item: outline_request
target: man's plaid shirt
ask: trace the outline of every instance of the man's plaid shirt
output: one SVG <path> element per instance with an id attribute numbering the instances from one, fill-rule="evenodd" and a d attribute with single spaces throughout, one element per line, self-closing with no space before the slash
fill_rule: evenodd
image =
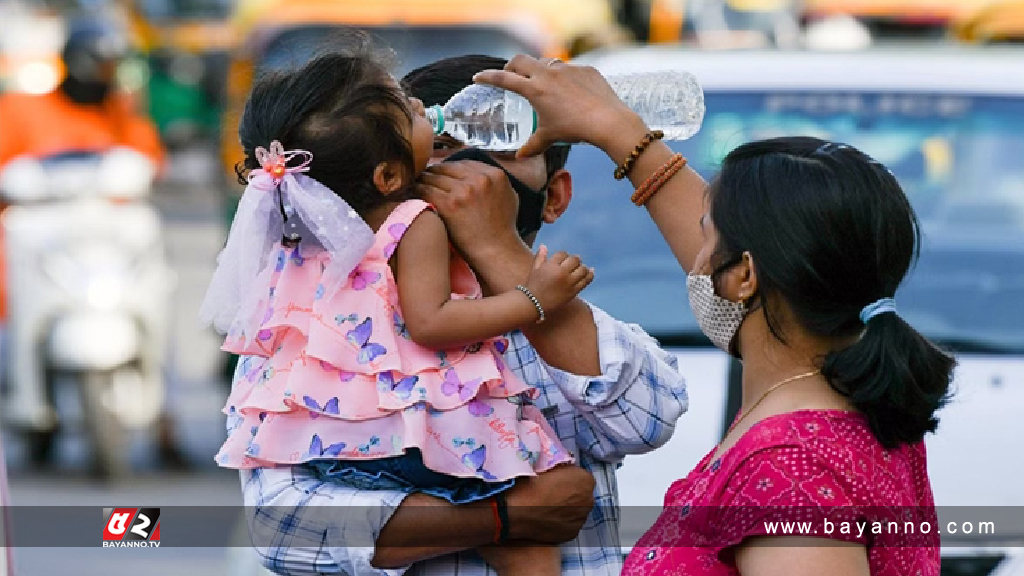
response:
<path id="1" fill-rule="evenodd" d="M 573 375 L 548 366 L 520 332 L 510 334 L 506 361 L 518 376 L 541 391 L 536 404 L 546 416 L 566 448 L 576 455 L 578 463 L 595 476 L 595 505 L 577 539 L 562 545 L 562 573 L 567 576 L 619 576 L 622 566 L 619 533 L 618 496 L 615 473 L 625 455 L 646 453 L 669 441 L 676 421 L 687 408 L 686 388 L 675 357 L 661 350 L 655 341 L 636 325 L 623 324 L 591 305 L 599 336 L 599 351 L 602 375 L 593 378 Z M 322 479 L 311 467 L 297 466 L 240 471 L 251 537 L 264 566 L 281 575 L 345 574 L 358 576 L 382 574 L 488 576 L 495 574 L 473 551 L 449 555 L 401 569 L 384 570 L 371 567 L 374 540 L 407 494 L 399 492 L 358 489 Z M 245 364 L 263 360 L 255 357 L 242 359 L 236 380 Z"/>

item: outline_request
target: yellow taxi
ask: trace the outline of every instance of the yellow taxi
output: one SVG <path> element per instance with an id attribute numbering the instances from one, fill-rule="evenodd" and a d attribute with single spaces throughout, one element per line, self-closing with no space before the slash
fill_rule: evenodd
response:
<path id="1" fill-rule="evenodd" d="M 977 10 L 966 14 L 954 21 L 950 26 L 953 36 L 962 42 L 973 44 L 986 44 L 1024 42 L 1024 0 L 1006 0 L 992 3 Z"/>
<path id="2" fill-rule="evenodd" d="M 254 0 L 240 0 L 231 20 L 238 41 L 228 73 L 227 106 L 222 124 L 222 162 L 230 179 L 234 173 L 233 167 L 242 157 L 236 134 L 238 120 L 253 79 L 258 72 L 302 63 L 342 28 L 363 29 L 397 53 L 398 65 L 394 73 L 399 77 L 417 67 L 445 57 L 473 53 L 509 57 L 519 53 L 566 58 L 616 35 L 618 25 L 607 0 L 485 0 L 469 3 L 463 0 Z"/>
<path id="3" fill-rule="evenodd" d="M 950 22 L 985 5 L 992 3 L 992 0 L 805 0 L 803 9 L 805 17 L 812 20 L 831 16 L 848 15 L 862 19 L 915 27 L 944 27 Z"/>

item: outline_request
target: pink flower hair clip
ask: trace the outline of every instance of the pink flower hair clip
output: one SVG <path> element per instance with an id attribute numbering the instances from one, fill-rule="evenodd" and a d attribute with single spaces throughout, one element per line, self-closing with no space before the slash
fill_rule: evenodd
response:
<path id="1" fill-rule="evenodd" d="M 283 178 L 288 174 L 307 172 L 312 159 L 312 154 L 304 150 L 293 150 L 285 151 L 280 141 L 275 140 L 271 142 L 269 150 L 261 146 L 256 148 L 255 153 L 257 159 L 261 166 L 263 172 L 271 176 L 276 183 L 280 183 Z M 288 166 L 289 162 L 296 157 L 303 157 L 302 163 L 296 166 Z"/>

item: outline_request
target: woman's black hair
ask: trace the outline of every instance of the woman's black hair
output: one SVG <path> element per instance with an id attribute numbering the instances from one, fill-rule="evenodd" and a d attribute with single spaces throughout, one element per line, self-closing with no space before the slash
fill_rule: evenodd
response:
<path id="1" fill-rule="evenodd" d="M 710 216 L 720 238 L 712 261 L 727 262 L 746 251 L 750 253 L 757 273 L 759 298 L 773 336 L 785 343 L 780 299 L 791 313 L 789 317 L 812 335 L 850 344 L 819 359 L 822 373 L 834 389 L 848 397 L 854 406 L 865 415 L 876 438 L 887 448 L 921 440 L 938 426 L 935 412 L 948 401 L 955 359 L 930 342 L 894 313 L 879 314 L 864 324 L 859 317 L 864 306 L 893 295 L 918 256 L 920 241 L 919 221 L 897 180 L 885 167 L 854 148 L 805 137 L 769 139 L 740 146 L 725 158 L 721 172 L 709 188 Z"/>
<path id="2" fill-rule="evenodd" d="M 402 122 L 410 122 L 412 117 L 407 98 L 389 74 L 383 53 L 374 51 L 364 35 L 345 33 L 344 48 L 329 48 L 297 69 L 268 71 L 255 81 L 240 120 L 239 135 L 246 159 L 235 169 L 242 184 L 248 171 L 259 167 L 254 150 L 260 146 L 267 148 L 274 139 L 280 141 L 285 150 L 298 149 L 309 151 L 313 157 L 307 174 L 339 195 L 360 214 L 385 202 L 408 199 L 414 178 L 412 150 L 403 130 Z M 405 170 L 406 191 L 385 196 L 375 186 L 372 179 L 376 166 L 385 161 L 395 162 Z"/>

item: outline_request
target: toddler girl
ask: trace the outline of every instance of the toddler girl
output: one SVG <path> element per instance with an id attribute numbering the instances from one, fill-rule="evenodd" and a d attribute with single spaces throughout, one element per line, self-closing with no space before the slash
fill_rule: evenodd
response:
<path id="1" fill-rule="evenodd" d="M 241 468 L 304 464 L 314 466 L 326 477 L 361 487 L 425 492 L 458 503 L 486 499 L 510 487 L 516 477 L 533 475 L 573 460 L 531 401 L 535 391 L 516 378 L 502 361 L 506 333 L 538 321 L 574 297 L 593 280 L 593 271 L 567 260 L 548 259 L 542 246 L 529 277 L 516 290 L 484 298 L 471 270 L 450 248 L 445 227 L 436 213 L 412 192 L 415 177 L 425 169 L 433 147 L 433 133 L 419 100 L 407 98 L 383 66 L 366 55 L 327 54 L 296 71 L 267 74 L 255 83 L 239 125 L 249 179 L 201 314 L 228 336 L 222 349 L 244 356 L 239 378 L 225 406 L 231 432 L 215 459 L 222 467 Z M 556 548 L 546 573 L 560 573 Z"/>

